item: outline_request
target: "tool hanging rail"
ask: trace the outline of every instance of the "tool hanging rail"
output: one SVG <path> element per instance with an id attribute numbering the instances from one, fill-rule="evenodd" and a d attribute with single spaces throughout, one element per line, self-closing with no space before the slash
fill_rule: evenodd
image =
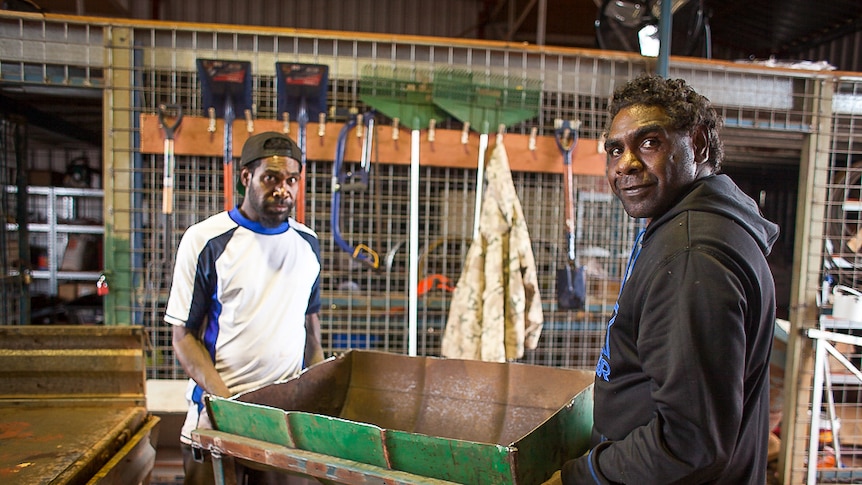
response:
<path id="1" fill-rule="evenodd" d="M 552 136 L 537 136 L 508 132 L 505 136 L 506 149 L 509 156 L 511 169 L 516 172 L 549 173 L 562 173 L 562 167 L 559 162 L 560 156 Z M 420 149 L 423 153 L 421 165 L 448 168 L 476 168 L 477 150 L 477 136 L 471 135 L 468 145 L 461 145 L 461 130 L 443 129 L 437 127 L 433 142 L 424 137 L 420 138 Z M 222 137 L 213 137 L 208 130 L 209 119 L 205 117 L 188 115 L 183 118 L 182 136 L 175 139 L 175 155 L 182 156 L 217 157 L 223 155 Z M 598 140 L 581 138 L 573 154 L 574 166 L 576 175 L 588 175 L 605 176 L 605 155 L 598 152 Z M 163 155 L 163 134 L 156 114 L 141 114 L 141 153 L 157 155 Z M 387 136 L 379 136 L 375 146 L 375 163 L 402 165 L 408 165 L 410 153 L 403 143 L 397 143 Z M 332 160 L 342 122 L 328 122 L 326 132 L 319 143 L 310 143 L 308 147 L 308 159 L 320 161 Z M 274 131 L 282 132 L 284 123 L 280 120 L 257 118 L 255 122 L 255 132 Z M 233 146 L 241 146 L 249 136 L 243 120 L 236 120 L 233 131 Z M 355 144 L 347 144 L 345 156 L 345 162 L 358 162 L 361 157 L 361 149 Z M 298 127 L 295 120 L 290 122 L 290 133 L 295 133 Z M 535 145 L 534 150 L 530 149 L 531 138 Z M 378 119 L 378 129 L 383 124 Z"/>

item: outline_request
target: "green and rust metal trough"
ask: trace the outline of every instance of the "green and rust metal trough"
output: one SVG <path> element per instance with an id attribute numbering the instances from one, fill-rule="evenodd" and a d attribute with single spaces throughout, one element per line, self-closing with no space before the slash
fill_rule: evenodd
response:
<path id="1" fill-rule="evenodd" d="M 495 363 L 426 357 L 412 357 L 381 352 L 353 350 L 312 367 L 293 379 L 256 389 L 227 399 L 211 398 L 207 404 L 217 432 L 200 430 L 195 436 L 201 441 L 201 433 L 224 454 L 229 441 L 249 439 L 269 444 L 241 458 L 252 462 L 278 455 L 278 450 L 300 450 L 318 458 L 319 473 L 313 473 L 310 464 L 316 460 L 288 452 L 291 463 L 302 463 L 304 473 L 338 483 L 353 483 L 349 478 L 338 480 L 338 464 L 355 462 L 360 469 L 392 483 L 411 483 L 409 476 L 428 478 L 428 483 L 511 484 L 531 485 L 541 483 L 566 460 L 581 455 L 588 449 L 592 423 L 592 372 L 512 363 Z M 331 463 L 319 463 L 319 457 L 331 457 Z M 277 460 L 265 465 L 278 468 Z"/>

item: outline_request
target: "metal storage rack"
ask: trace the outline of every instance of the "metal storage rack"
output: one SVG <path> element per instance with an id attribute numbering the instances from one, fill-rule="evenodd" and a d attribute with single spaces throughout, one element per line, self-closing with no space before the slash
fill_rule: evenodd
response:
<path id="1" fill-rule="evenodd" d="M 27 186 L 29 216 L 31 220 L 27 220 L 26 234 L 29 241 L 19 241 L 20 244 L 44 244 L 47 251 L 45 265 L 32 269 L 30 275 L 33 280 L 41 280 L 46 282 L 44 286 L 37 286 L 36 290 L 43 289 L 48 295 L 58 295 L 60 283 L 65 281 L 76 282 L 86 281 L 95 283 L 99 277 L 100 270 L 88 270 L 72 268 L 63 269 L 63 257 L 71 238 L 78 235 L 97 235 L 100 240 L 105 231 L 102 221 L 102 200 L 105 193 L 100 189 L 55 187 L 47 186 Z M 19 222 L 7 224 L 8 231 L 19 231 Z M 101 269 L 102 261 L 86 261 L 90 265 Z M 6 188 L 10 193 L 17 194 L 17 187 L 11 186 Z M 82 224 L 82 220 L 94 221 L 95 223 Z"/>
<path id="2" fill-rule="evenodd" d="M 813 389 L 812 394 L 812 409 L 816 411 L 823 408 L 823 398 L 826 398 L 825 418 L 821 417 L 821 412 L 812 412 L 809 437 L 821 436 L 821 421 L 828 421 L 836 468 L 844 468 L 839 433 L 839 419 L 836 412 L 836 405 L 833 390 L 834 376 L 830 367 L 828 356 L 829 354 L 843 366 L 855 382 L 862 383 L 862 371 L 848 357 L 835 347 L 834 343 L 841 343 L 853 346 L 862 346 L 862 338 L 846 333 L 861 328 L 862 323 L 833 318 L 828 315 L 821 315 L 819 328 L 809 328 L 805 334 L 815 342 Z M 819 439 L 813 439 L 809 439 L 808 463 L 818 463 Z M 813 485 L 818 481 L 818 472 L 825 473 L 819 466 L 808 466 L 806 484 Z M 838 476 L 832 470 L 831 474 Z"/>

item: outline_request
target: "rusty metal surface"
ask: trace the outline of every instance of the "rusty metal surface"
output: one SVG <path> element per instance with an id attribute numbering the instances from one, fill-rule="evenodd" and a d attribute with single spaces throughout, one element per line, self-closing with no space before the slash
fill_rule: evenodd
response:
<path id="1" fill-rule="evenodd" d="M 102 404 L 140 406 L 145 404 L 145 380 L 144 333 L 140 327 L 66 326 L 1 326 L 0 331 L 0 406 L 24 403 L 40 403 L 47 399 L 55 403 L 74 404 L 84 401 L 98 405 Z"/>
<path id="2" fill-rule="evenodd" d="M 138 483 L 135 477 L 148 475 L 153 468 L 154 450 L 144 439 L 157 431 L 158 418 L 149 417 L 145 405 L 145 337 L 142 327 L 64 326 L 0 326 L 0 484 L 33 484 Z"/>
<path id="3" fill-rule="evenodd" d="M 216 427 L 232 436 L 245 437 L 421 476 L 466 483 L 487 484 L 518 483 L 524 485 L 541 482 L 565 460 L 582 454 L 588 447 L 592 416 L 592 372 L 518 364 L 506 364 L 402 355 L 379 352 L 355 350 L 312 367 L 297 378 L 256 389 L 230 399 L 215 398 L 208 403 Z"/>
<path id="4" fill-rule="evenodd" d="M 294 410 L 333 416 L 386 428 L 454 439 L 508 445 L 525 435 L 556 412 L 576 394 L 591 384 L 595 375 L 591 372 L 518 364 L 500 364 L 465 360 L 422 357 L 412 358 L 396 354 L 368 351 L 353 351 L 309 369 L 301 377 L 247 392 L 237 397 L 238 401 L 265 405 L 284 410 Z"/>
<path id="5" fill-rule="evenodd" d="M 38 407 L 21 408 L 13 407 L 0 407 L 0 483 L 28 485 L 41 483 L 84 484 L 109 461 L 112 456 L 126 444 L 134 433 L 147 420 L 147 410 L 142 407 L 127 407 L 113 408 L 102 406 L 72 408 Z"/>
<path id="6" fill-rule="evenodd" d="M 301 375 L 301 379 L 295 379 L 259 388 L 238 396 L 237 401 L 265 405 L 284 410 L 300 410 L 315 413 L 336 416 L 340 415 L 342 409 L 351 384 L 351 375 L 353 368 L 351 358 L 336 358 L 328 360 L 322 365 L 317 365 L 308 369 Z"/>
<path id="7" fill-rule="evenodd" d="M 160 425 L 160 418 L 153 416 L 148 416 L 147 420 L 120 450 L 88 481 L 86 485 L 124 485 L 145 483 L 155 465 L 156 447 Z"/>
<path id="8" fill-rule="evenodd" d="M 322 479 L 328 483 L 351 484 L 366 484 L 371 483 L 383 485 L 455 485 L 454 482 L 435 479 L 348 460 L 339 459 L 331 456 L 282 446 L 214 430 L 195 430 L 192 434 L 193 441 L 203 447 L 223 456 L 238 459 L 244 465 L 260 469 L 274 469 Z M 223 468 L 231 469 L 226 463 Z"/>

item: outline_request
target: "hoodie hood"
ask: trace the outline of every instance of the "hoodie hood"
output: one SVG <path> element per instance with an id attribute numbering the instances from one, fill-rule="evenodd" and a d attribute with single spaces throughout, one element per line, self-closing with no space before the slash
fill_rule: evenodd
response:
<path id="1" fill-rule="evenodd" d="M 701 178 L 693 183 L 690 190 L 683 196 L 681 200 L 664 214 L 650 223 L 644 236 L 648 238 L 652 230 L 681 213 L 690 210 L 710 212 L 724 216 L 736 222 L 748 232 L 758 244 L 765 256 L 769 254 L 779 235 L 779 227 L 763 217 L 755 201 L 741 190 L 728 175 L 721 174 Z"/>

